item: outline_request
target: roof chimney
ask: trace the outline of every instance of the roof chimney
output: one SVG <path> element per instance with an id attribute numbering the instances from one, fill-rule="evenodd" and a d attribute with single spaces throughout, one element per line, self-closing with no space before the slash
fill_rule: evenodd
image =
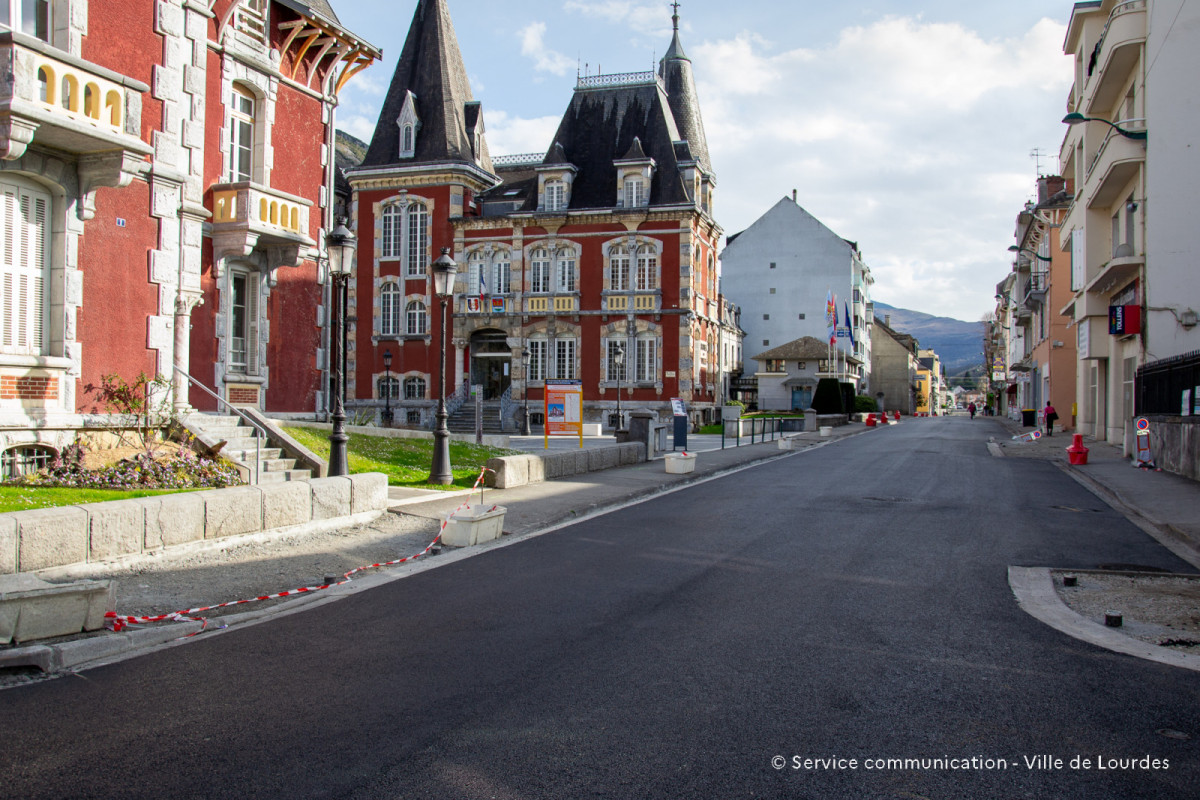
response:
<path id="1" fill-rule="evenodd" d="M 792 196 L 792 198 L 793 202 L 798 204 L 798 194 L 796 189 L 793 189 Z"/>
<path id="2" fill-rule="evenodd" d="M 890 314 L 885 314 L 884 319 L 884 324 L 885 326 L 890 327 Z"/>

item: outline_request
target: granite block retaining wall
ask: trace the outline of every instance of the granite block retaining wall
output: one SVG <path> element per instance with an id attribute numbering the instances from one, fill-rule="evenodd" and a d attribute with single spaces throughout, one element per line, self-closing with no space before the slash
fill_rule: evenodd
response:
<path id="1" fill-rule="evenodd" d="M 537 482 L 639 463 L 646 460 L 646 446 L 638 441 L 606 447 L 542 454 L 527 454 L 499 457 L 487 460 L 486 466 L 495 472 L 487 475 L 487 485 L 500 489 L 511 488 Z"/>
<path id="2" fill-rule="evenodd" d="M 35 571 L 159 551 L 186 543 L 286 528 L 321 520 L 327 521 L 387 510 L 387 477 L 379 472 L 348 476 L 211 490 L 0 514 L 0 575 Z"/>

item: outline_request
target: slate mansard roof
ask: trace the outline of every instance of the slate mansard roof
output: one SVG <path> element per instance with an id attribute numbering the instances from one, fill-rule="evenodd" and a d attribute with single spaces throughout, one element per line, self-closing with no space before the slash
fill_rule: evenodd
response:
<path id="1" fill-rule="evenodd" d="M 487 151 L 485 137 L 479 136 L 480 153 L 475 152 L 471 133 L 481 122 L 481 107 L 474 100 L 446 0 L 419 0 L 362 168 L 419 165 L 444 162 L 461 162 L 477 164 L 490 173 L 493 167 Z M 398 120 L 410 91 L 414 97 L 419 124 L 413 157 L 400 159 L 400 134 Z"/>

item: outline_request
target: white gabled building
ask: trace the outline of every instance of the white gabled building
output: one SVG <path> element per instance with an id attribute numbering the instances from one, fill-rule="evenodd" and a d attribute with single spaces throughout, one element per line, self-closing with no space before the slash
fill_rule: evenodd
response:
<path id="1" fill-rule="evenodd" d="M 861 394 L 868 389 L 873 311 L 870 288 L 874 280 L 856 244 L 839 236 L 797 204 L 794 197 L 784 197 L 743 232 L 729 236 L 722 258 L 724 295 L 741 308 L 741 327 L 745 332 L 742 366 L 745 376 L 753 375 L 757 368 L 753 356 L 808 335 L 827 342 L 826 305 L 829 292 L 835 294 L 838 317 L 841 324 L 848 308 L 852 323 L 854 347 L 851 352 L 849 338 L 839 338 L 839 345 L 859 363 L 852 366 L 850 378 Z"/>

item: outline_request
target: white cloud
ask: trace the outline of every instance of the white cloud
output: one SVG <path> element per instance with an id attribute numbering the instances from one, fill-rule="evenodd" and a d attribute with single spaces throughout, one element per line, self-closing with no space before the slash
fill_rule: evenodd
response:
<path id="1" fill-rule="evenodd" d="M 586 16 L 595 17 L 615 23 L 625 23 L 642 31 L 653 30 L 661 30 L 666 24 L 668 18 L 663 11 L 663 4 L 638 2 L 631 0 L 568 0 L 564 5 L 564 10 L 580 12 Z"/>
<path id="2" fill-rule="evenodd" d="M 567 56 L 549 48 L 545 43 L 546 24 L 542 22 L 536 22 L 530 24 L 520 31 L 521 49 L 522 55 L 533 59 L 535 63 L 535 70 L 546 72 L 561 76 L 569 74 L 572 69 L 576 68 L 576 62 Z"/>
<path id="3" fill-rule="evenodd" d="M 1063 135 L 1058 123 L 1072 75 L 1069 61 L 1060 54 L 1065 26 L 1045 19 L 1014 39 L 988 39 L 958 24 L 932 24 L 911 18 L 889 17 L 869 25 L 846 28 L 824 48 L 782 50 L 756 34 L 740 33 L 690 46 L 710 148 L 721 185 L 717 217 L 737 233 L 795 187 L 801 204 L 840 235 L 859 242 L 876 278 L 874 297 L 894 305 L 946 311 L 973 320 L 991 304 L 994 284 L 1006 272 L 1014 218 L 1035 184 L 1035 164 L 1026 156 L 1034 146 L 1053 152 Z M 1042 169 L 1053 172 L 1058 166 L 1052 158 Z"/>
<path id="4" fill-rule="evenodd" d="M 501 110 L 485 110 L 486 134 L 489 150 L 492 155 L 512 155 L 526 153 L 544 153 L 549 149 L 560 122 L 560 117 L 550 116 L 529 119 L 513 116 Z"/>
<path id="5" fill-rule="evenodd" d="M 372 139 L 376 122 L 376 118 L 359 115 L 338 115 L 336 124 L 337 128 L 346 132 L 364 142 L 369 143 Z"/>

